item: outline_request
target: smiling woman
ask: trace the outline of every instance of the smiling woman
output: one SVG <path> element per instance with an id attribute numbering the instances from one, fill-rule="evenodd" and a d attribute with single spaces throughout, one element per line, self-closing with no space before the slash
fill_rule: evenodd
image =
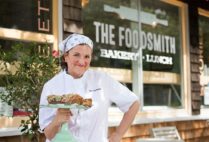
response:
<path id="1" fill-rule="evenodd" d="M 85 99 L 89 99 L 92 100 L 92 106 L 87 110 L 80 112 L 79 114 L 73 113 L 73 110 L 68 110 L 45 108 L 40 108 L 39 115 L 39 120 L 40 128 L 43 130 L 48 142 L 51 141 L 56 142 L 59 135 L 60 129 L 61 124 L 67 122 L 68 124 L 68 130 L 77 141 L 82 142 L 107 142 L 109 139 L 109 142 L 119 142 L 131 124 L 139 108 L 139 104 L 137 96 L 127 88 L 103 72 L 89 69 L 90 64 L 92 55 L 93 43 L 90 38 L 83 35 L 77 34 L 73 34 L 68 36 L 65 40 L 61 42 L 60 47 L 62 58 L 66 65 L 61 72 L 48 81 L 44 86 L 42 92 L 41 96 L 40 105 L 48 105 L 47 97 L 53 94 L 60 96 L 64 94 L 78 94 Z M 108 109 L 111 103 L 115 103 L 124 114 L 124 116 L 115 132 L 111 134 L 109 138 L 107 133 L 108 125 Z"/>

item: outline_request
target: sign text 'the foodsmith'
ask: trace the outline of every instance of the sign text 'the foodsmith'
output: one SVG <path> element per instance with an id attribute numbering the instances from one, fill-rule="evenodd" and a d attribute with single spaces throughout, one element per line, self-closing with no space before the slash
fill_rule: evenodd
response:
<path id="1" fill-rule="evenodd" d="M 117 30 L 118 32 L 119 33 L 115 33 L 116 29 L 115 25 L 107 24 L 96 21 L 94 23 L 96 35 L 96 42 L 99 43 L 113 45 L 118 45 L 119 47 L 124 46 L 128 48 L 132 48 L 137 49 L 139 48 L 139 46 L 143 49 L 147 49 L 147 50 L 165 53 L 171 54 L 175 54 L 176 52 L 175 37 L 170 36 L 161 34 L 159 34 L 148 32 L 141 31 L 140 35 L 141 41 L 141 43 L 139 43 L 139 34 L 138 30 L 123 27 L 119 26 Z M 118 34 L 118 40 L 115 39 L 115 34 Z M 118 43 L 115 42 L 118 41 Z"/>

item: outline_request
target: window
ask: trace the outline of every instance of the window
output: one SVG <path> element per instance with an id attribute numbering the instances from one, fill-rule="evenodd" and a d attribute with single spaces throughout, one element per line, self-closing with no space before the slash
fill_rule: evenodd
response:
<path id="1" fill-rule="evenodd" d="M 141 0 L 141 47 L 143 50 L 143 65 L 144 89 L 144 106 L 161 106 L 178 107 L 182 107 L 182 79 L 181 71 L 182 55 L 182 34 L 181 12 L 179 7 L 162 1 L 148 0 Z"/>
<path id="2" fill-rule="evenodd" d="M 99 0 L 86 1 L 82 0 L 83 12 L 83 16 L 84 34 L 90 37 L 95 42 L 94 54 L 92 66 L 97 68 L 101 68 L 112 74 L 116 79 L 120 78 L 119 81 L 126 83 L 134 90 L 144 90 L 141 92 L 134 91 L 142 98 L 142 103 L 145 109 L 153 109 L 159 107 L 153 107 L 151 106 L 167 107 L 183 108 L 184 103 L 184 95 L 185 93 L 183 87 L 183 65 L 185 61 L 182 56 L 184 47 L 183 40 L 183 24 L 182 19 L 184 18 L 182 12 L 182 3 L 174 1 L 169 2 L 165 1 L 145 0 L 138 1 L 138 0 L 131 1 L 117 0 L 119 1 Z M 115 73 L 119 70 L 124 72 L 119 76 L 126 76 L 122 79 Z M 140 81 L 143 77 L 143 85 L 140 85 Z M 142 73 L 140 75 L 140 69 Z"/>

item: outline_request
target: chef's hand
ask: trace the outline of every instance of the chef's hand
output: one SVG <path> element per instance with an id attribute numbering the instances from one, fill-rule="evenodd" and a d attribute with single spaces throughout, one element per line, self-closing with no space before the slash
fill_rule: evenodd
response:
<path id="1" fill-rule="evenodd" d="M 55 121 L 56 121 L 58 125 L 60 125 L 64 123 L 69 121 L 69 120 L 72 115 L 71 111 L 68 109 L 58 108 L 55 116 Z"/>
<path id="2" fill-rule="evenodd" d="M 59 131 L 63 123 L 68 122 L 70 118 L 72 115 L 72 114 L 69 109 L 65 109 L 59 108 L 59 110 L 58 108 L 54 118 L 50 124 L 44 129 L 44 133 L 47 139 L 52 140 Z"/>
<path id="3" fill-rule="evenodd" d="M 118 133 L 114 132 L 114 134 L 113 132 L 109 138 L 109 142 L 120 142 L 122 138 Z"/>

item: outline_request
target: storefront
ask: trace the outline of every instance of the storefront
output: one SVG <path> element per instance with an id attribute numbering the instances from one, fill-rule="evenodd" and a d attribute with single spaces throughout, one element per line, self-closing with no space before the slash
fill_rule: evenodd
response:
<path id="1" fill-rule="evenodd" d="M 124 142 L 129 142 L 141 137 L 150 137 L 149 129 L 153 127 L 166 126 L 176 126 L 182 138 L 186 141 L 204 141 L 209 137 L 209 133 L 199 134 L 194 134 L 195 131 L 203 132 L 209 130 L 207 122 L 208 116 L 206 115 L 208 110 L 209 84 L 209 30 L 209 14 L 208 1 L 194 2 L 171 0 L 125 0 L 110 1 L 108 0 L 84 0 L 80 1 L 74 0 L 48 0 L 42 1 L 42 0 L 23 2 L 18 2 L 18 6 L 9 0 L 2 5 L 0 13 L 2 16 L 0 21 L 5 21 L 0 23 L 0 44 L 6 48 L 11 42 L 16 40 L 26 42 L 30 42 L 34 41 L 39 43 L 50 42 L 54 50 L 58 48 L 58 42 L 71 33 L 82 33 L 90 37 L 94 42 L 94 55 L 92 63 L 92 68 L 96 70 L 102 70 L 108 73 L 125 85 L 131 90 L 136 93 L 140 100 L 141 108 L 133 124 L 127 133 L 124 138 Z M 110 109 L 109 121 L 110 132 L 117 126 L 122 115 L 113 103 Z M 6 134 L 8 129 L 19 125 L 16 123 L 11 123 L 0 128 L 9 128 L 1 131 Z M 7 118 L 1 117 L 0 121 L 5 122 L 9 122 L 11 118 Z M 7 5 L 14 5 L 13 11 L 7 11 Z M 28 12 L 22 11 L 23 6 Z M 18 117 L 17 121 L 22 119 Z"/>

